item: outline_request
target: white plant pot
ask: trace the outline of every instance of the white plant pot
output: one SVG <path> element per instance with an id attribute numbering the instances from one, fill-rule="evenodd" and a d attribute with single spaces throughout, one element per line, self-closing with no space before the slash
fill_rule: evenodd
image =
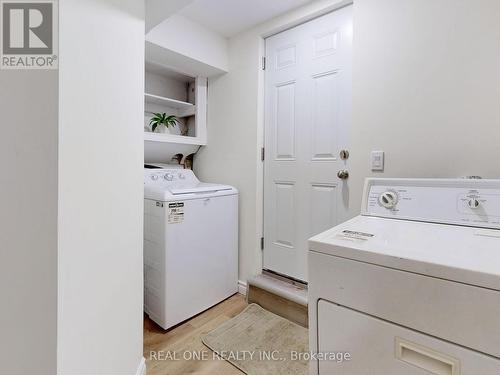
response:
<path id="1" fill-rule="evenodd" d="M 171 134 L 171 129 L 167 127 L 164 125 L 158 125 L 157 129 L 156 127 L 156 132 L 159 133 L 167 134 Z"/>

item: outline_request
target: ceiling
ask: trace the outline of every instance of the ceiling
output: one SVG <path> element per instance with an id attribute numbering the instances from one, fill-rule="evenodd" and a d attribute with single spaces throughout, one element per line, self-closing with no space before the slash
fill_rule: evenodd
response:
<path id="1" fill-rule="evenodd" d="M 315 0 L 194 0 L 191 4 L 182 9 L 178 13 L 225 37 L 231 37 L 258 24 L 271 19 L 279 15 L 306 4 Z"/>

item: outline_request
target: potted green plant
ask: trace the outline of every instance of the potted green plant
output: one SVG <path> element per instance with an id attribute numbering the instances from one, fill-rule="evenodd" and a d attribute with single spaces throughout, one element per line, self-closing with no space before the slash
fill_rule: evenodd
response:
<path id="1" fill-rule="evenodd" d="M 149 124 L 151 128 L 152 132 L 154 132 L 158 129 L 160 129 L 158 127 L 162 125 L 167 131 L 169 127 L 173 127 L 179 123 L 179 122 L 178 118 L 174 115 L 168 115 L 168 117 L 166 113 L 154 113 L 153 116 L 150 121 Z"/>

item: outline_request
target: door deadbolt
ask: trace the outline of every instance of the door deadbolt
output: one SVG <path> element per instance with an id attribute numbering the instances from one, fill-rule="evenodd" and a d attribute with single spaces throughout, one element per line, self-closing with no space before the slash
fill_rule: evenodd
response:
<path id="1" fill-rule="evenodd" d="M 343 180 L 347 179 L 349 176 L 349 172 L 346 170 L 339 170 L 337 174 L 337 177 Z"/>
<path id="2" fill-rule="evenodd" d="M 349 151 L 344 149 L 340 151 L 340 158 L 343 160 L 347 160 L 349 157 Z"/>

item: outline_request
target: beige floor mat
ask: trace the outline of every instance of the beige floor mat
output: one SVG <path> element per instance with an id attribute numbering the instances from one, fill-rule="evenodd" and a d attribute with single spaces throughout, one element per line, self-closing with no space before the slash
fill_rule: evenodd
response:
<path id="1" fill-rule="evenodd" d="M 270 312 L 255 304 L 251 304 L 237 316 L 226 322 L 202 338 L 203 343 L 221 357 L 228 361 L 248 375 L 271 375 L 292 374 L 303 375 L 307 374 L 308 366 L 307 360 L 297 358 L 300 353 L 308 352 L 308 330 L 300 326 Z"/>

